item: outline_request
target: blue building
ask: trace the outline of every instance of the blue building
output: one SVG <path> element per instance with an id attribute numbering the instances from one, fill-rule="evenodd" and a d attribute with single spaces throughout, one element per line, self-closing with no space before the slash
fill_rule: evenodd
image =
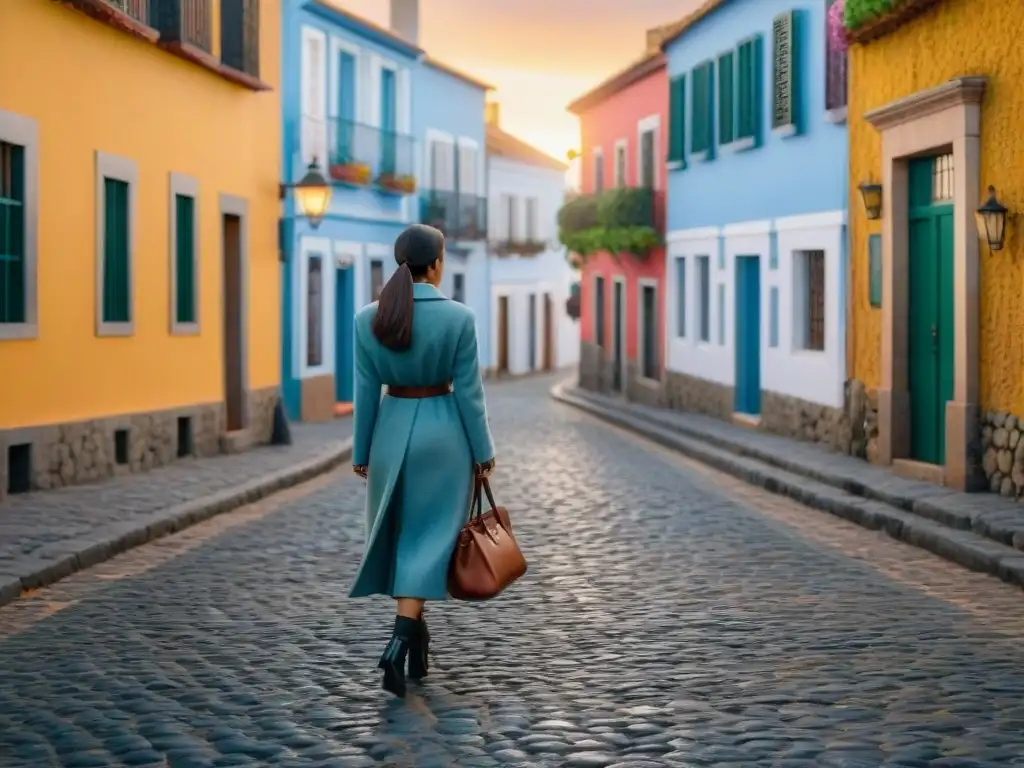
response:
<path id="1" fill-rule="evenodd" d="M 729 0 L 692 16 L 662 42 L 668 64 L 670 107 L 666 273 L 667 398 L 672 407 L 707 412 L 794 436 L 839 445 L 844 427 L 847 140 L 845 124 L 845 52 L 834 48 L 827 34 L 825 0 Z"/>
<path id="2" fill-rule="evenodd" d="M 282 24 L 282 166 L 286 182 L 297 182 L 314 162 L 333 184 L 330 208 L 316 228 L 303 217 L 292 194 L 285 196 L 282 224 L 282 252 L 287 255 L 282 274 L 282 388 L 289 418 L 309 420 L 332 418 L 338 406 L 352 401 L 354 369 L 353 320 L 356 309 L 374 300 L 394 270 L 393 242 L 402 228 L 427 216 L 444 228 L 456 253 L 448 263 L 451 296 L 471 292 L 470 280 L 480 279 L 471 267 L 472 247 L 459 248 L 469 233 L 482 243 L 486 233 L 461 226 L 459 180 L 473 178 L 472 194 L 482 189 L 482 162 L 469 152 L 474 141 L 479 153 L 484 130 L 484 86 L 427 58 L 417 43 L 419 10 L 417 0 L 391 0 L 391 29 L 386 29 L 322 0 L 285 0 Z M 438 152 L 429 126 L 454 138 L 457 154 Z M 467 164 L 480 169 L 476 176 L 464 169 Z"/>

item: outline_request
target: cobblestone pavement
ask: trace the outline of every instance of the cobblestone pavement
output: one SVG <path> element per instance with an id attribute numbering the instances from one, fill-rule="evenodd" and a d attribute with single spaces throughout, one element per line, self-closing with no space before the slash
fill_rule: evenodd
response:
<path id="1" fill-rule="evenodd" d="M 126 475 L 99 483 L 11 497 L 0 506 L 0 587 L 94 544 L 152 522 L 165 510 L 228 490 L 314 458 L 339 441 L 345 440 L 351 436 L 351 419 L 344 419 L 318 424 L 292 424 L 293 445 L 259 448 L 239 454 L 176 461 L 169 466 L 144 473 Z"/>
<path id="2" fill-rule="evenodd" d="M 840 768 L 1024 766 L 1024 660 L 1020 590 L 947 564 L 925 553 L 700 467 L 547 398 L 548 378 L 492 386 L 490 396 L 499 454 L 494 490 L 509 509 L 532 568 L 523 581 L 494 603 L 430 605 L 428 611 L 435 652 L 430 676 L 402 702 L 381 692 L 374 664 L 390 630 L 391 606 L 386 600 L 350 601 L 344 596 L 361 552 L 363 483 L 342 472 L 143 547 L 0 609 L 0 767 L 62 766 L 553 766 L 752 766 Z"/>

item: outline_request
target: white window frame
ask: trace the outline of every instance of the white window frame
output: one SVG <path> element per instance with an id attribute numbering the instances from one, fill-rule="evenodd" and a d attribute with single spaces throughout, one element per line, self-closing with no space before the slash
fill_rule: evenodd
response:
<path id="1" fill-rule="evenodd" d="M 427 180 L 428 190 L 442 192 L 455 192 L 457 181 L 455 173 L 455 155 L 456 149 L 455 138 L 453 134 L 430 128 L 426 130 L 424 144 L 426 148 L 424 163 L 423 179 Z M 432 173 L 433 169 L 433 153 L 432 148 L 434 144 L 443 144 L 448 146 L 452 154 L 451 179 L 450 187 L 444 188 L 435 186 Z"/>
<path id="2" fill-rule="evenodd" d="M 829 298 L 829 254 L 826 248 L 800 248 L 789 253 L 792 269 L 792 308 L 791 327 L 792 331 L 791 348 L 793 352 L 810 355 L 823 355 L 829 352 L 830 315 Z M 806 346 L 809 339 L 809 330 L 807 322 L 809 309 L 809 270 L 808 253 L 821 252 L 824 267 L 822 291 L 824 304 L 823 311 L 823 348 L 817 349 Z"/>
<path id="3" fill-rule="evenodd" d="M 329 43 L 327 34 L 322 30 L 304 25 L 301 29 L 300 92 L 300 158 L 303 165 L 308 165 L 315 156 L 325 168 L 329 159 L 316 153 L 320 151 L 324 156 L 329 152 L 327 122 L 329 118 L 327 92 L 329 76 L 331 66 L 327 57 L 332 49 Z M 319 46 L 321 57 L 320 65 L 321 85 L 316 103 L 311 103 L 310 94 L 311 63 L 309 51 L 313 43 Z M 318 143 L 311 147 L 314 140 Z"/>
<path id="4" fill-rule="evenodd" d="M 591 161 L 592 165 L 591 171 L 592 173 L 592 192 L 595 193 L 606 190 L 605 166 L 603 148 L 599 146 L 593 148 Z M 600 174 L 602 182 L 600 191 L 597 186 L 597 180 Z M 598 168 L 602 171 L 598 174 Z"/>
<path id="5" fill-rule="evenodd" d="M 365 93 L 363 51 L 361 47 L 348 40 L 332 35 L 330 42 L 331 59 L 327 68 L 329 74 L 328 81 L 329 85 L 328 102 L 329 115 L 333 119 L 338 119 L 340 107 L 339 99 L 340 69 L 340 54 L 344 52 L 353 56 L 356 63 L 356 70 L 354 83 L 355 91 L 354 97 L 355 113 L 354 120 L 358 123 L 364 122 L 364 103 Z"/>
<path id="6" fill-rule="evenodd" d="M 663 323 L 658 323 L 659 317 L 658 307 L 660 298 L 658 280 L 654 278 L 637 278 L 637 305 L 636 309 L 637 331 L 637 377 L 644 381 L 657 384 L 661 381 L 645 376 L 643 372 L 647 363 L 643 335 L 643 315 L 644 311 L 643 292 L 645 288 L 653 288 L 655 305 L 654 332 L 657 333 L 663 329 Z M 655 347 L 663 347 L 659 339 L 655 340 L 659 342 Z"/>
<path id="7" fill-rule="evenodd" d="M 700 346 L 713 346 L 715 316 L 712 311 L 714 303 L 715 283 L 712 274 L 713 263 L 711 254 L 699 253 L 694 255 L 694 263 L 693 267 L 694 275 L 694 335 L 695 343 Z M 708 293 L 706 297 L 702 295 L 702 285 L 695 279 L 701 275 L 699 266 L 702 260 L 707 264 L 707 275 Z M 707 309 L 708 320 L 707 327 L 707 337 L 703 337 L 702 316 L 706 305 Z"/>
<path id="8" fill-rule="evenodd" d="M 645 133 L 653 133 L 653 139 L 653 190 L 661 189 L 661 178 L 659 158 L 660 132 L 660 114 L 653 114 L 639 120 L 637 124 L 637 149 L 636 154 L 637 186 L 640 186 L 643 166 L 642 150 L 643 146 L 643 137 Z"/>
<path id="9" fill-rule="evenodd" d="M 480 150 L 480 143 L 474 139 L 460 135 L 455 140 L 455 145 L 454 152 L 457 169 L 461 169 L 461 163 L 458 157 L 461 147 L 472 149 L 475 155 L 475 161 L 474 186 L 473 195 L 479 197 L 483 195 L 482 191 L 484 183 L 484 159 Z M 455 188 L 461 191 L 460 179 L 457 172 L 455 179 Z"/>
<path id="10" fill-rule="evenodd" d="M 301 237 L 299 244 L 299 258 L 295 260 L 298 271 L 296 283 L 298 290 L 296 305 L 296 346 L 293 357 L 301 379 L 330 374 L 334 371 L 335 341 L 334 335 L 335 289 L 334 269 L 330 268 L 335 262 L 333 242 L 327 237 Z M 308 296 L 309 258 L 313 254 L 322 258 L 321 279 L 321 294 L 323 306 L 321 340 L 324 346 L 320 366 L 309 366 L 307 362 L 308 324 Z"/>
<path id="11" fill-rule="evenodd" d="M 613 166 L 614 187 L 619 188 L 628 186 L 628 139 L 624 138 L 620 138 L 614 143 Z M 622 160 L 621 177 L 620 177 L 619 158 L 621 153 Z"/>
<path id="12" fill-rule="evenodd" d="M 201 262 L 200 247 L 201 216 L 198 178 L 172 171 L 169 175 L 169 274 L 170 278 L 169 309 L 170 335 L 198 335 L 200 331 L 201 306 L 200 281 Z M 193 283 L 192 287 L 195 303 L 195 320 L 191 322 L 178 322 L 176 314 L 179 283 L 177 271 L 177 253 L 178 235 L 176 199 L 178 195 L 193 198 Z"/>
<path id="13" fill-rule="evenodd" d="M 95 332 L 97 337 L 125 337 L 134 335 L 134 322 L 136 317 L 135 286 L 137 276 L 136 246 L 138 206 L 138 165 L 134 160 L 96 151 L 95 156 L 95 230 L 96 234 L 95 251 Z M 105 179 L 121 181 L 127 184 L 129 189 L 128 233 L 129 305 L 129 320 L 125 322 L 104 322 L 103 316 L 105 256 Z"/>
<path id="14" fill-rule="evenodd" d="M 38 339 L 38 228 L 39 206 L 39 141 L 38 122 L 33 118 L 0 109 L 0 140 L 23 147 L 24 167 L 24 214 L 25 218 L 24 241 L 25 249 L 24 280 L 25 320 L 21 323 L 0 323 L 0 340 Z"/>

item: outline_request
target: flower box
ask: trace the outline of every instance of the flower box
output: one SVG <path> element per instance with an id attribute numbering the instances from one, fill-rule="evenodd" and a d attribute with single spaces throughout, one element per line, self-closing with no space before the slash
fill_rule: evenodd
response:
<path id="1" fill-rule="evenodd" d="M 342 162 L 340 163 L 332 163 L 329 167 L 329 174 L 332 179 L 351 186 L 365 186 L 369 183 L 371 176 L 371 172 L 370 168 L 367 164 L 359 162 Z"/>
<path id="2" fill-rule="evenodd" d="M 914 18 L 937 6 L 943 0 L 894 0 L 893 7 L 888 11 L 867 20 L 856 27 L 847 29 L 846 34 L 848 41 L 863 44 L 880 38 L 892 32 Z M 847 7 L 852 3 L 847 2 Z"/>
<path id="3" fill-rule="evenodd" d="M 404 175 L 389 173 L 378 175 L 376 182 L 379 189 L 383 192 L 389 194 L 402 195 L 406 195 L 415 193 L 417 187 L 415 177 L 411 175 Z"/>

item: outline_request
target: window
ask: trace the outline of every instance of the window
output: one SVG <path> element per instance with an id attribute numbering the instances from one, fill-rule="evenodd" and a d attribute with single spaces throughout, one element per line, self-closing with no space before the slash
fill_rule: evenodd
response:
<path id="1" fill-rule="evenodd" d="M 458 190 L 461 194 L 473 197 L 477 196 L 477 184 L 478 172 L 477 163 L 478 155 L 477 146 L 460 141 L 457 148 Z"/>
<path id="2" fill-rule="evenodd" d="M 622 187 L 626 186 L 627 159 L 627 143 L 623 140 L 616 143 L 615 148 L 615 164 L 614 168 L 615 182 L 615 187 Z"/>
<path id="3" fill-rule="evenodd" d="M 725 284 L 719 283 L 717 291 L 717 326 L 718 344 L 724 346 L 726 342 L 725 339 Z"/>
<path id="4" fill-rule="evenodd" d="M 676 169 L 685 168 L 685 146 L 686 142 L 685 119 L 685 104 L 686 82 L 685 76 L 681 75 L 670 80 L 669 127 L 669 138 L 668 161 L 670 167 Z"/>
<path id="5" fill-rule="evenodd" d="M 795 258 L 798 303 L 796 308 L 799 314 L 794 325 L 797 336 L 796 341 L 798 347 L 807 350 L 823 351 L 825 347 L 825 252 L 821 250 L 797 251 Z"/>
<path id="6" fill-rule="evenodd" d="M 676 334 L 678 338 L 686 338 L 687 287 L 686 274 L 686 261 L 685 257 L 677 257 L 675 261 L 676 267 Z"/>
<path id="7" fill-rule="evenodd" d="M 784 135 L 794 135 L 800 132 L 798 103 L 800 83 L 799 54 L 800 47 L 799 32 L 800 14 L 795 11 L 788 11 L 775 17 L 772 30 L 773 37 L 772 106 L 772 130 Z"/>
<path id="8" fill-rule="evenodd" d="M 779 296 L 777 286 L 771 286 L 769 294 L 769 347 L 776 348 L 779 346 Z"/>
<path id="9" fill-rule="evenodd" d="M 371 260 L 370 265 L 370 293 L 371 301 L 377 301 L 383 288 L 384 280 L 384 273 L 383 262 L 380 260 Z"/>
<path id="10" fill-rule="evenodd" d="M 540 241 L 538 226 L 538 208 L 539 202 L 536 197 L 530 197 L 525 199 L 525 216 L 526 242 L 531 243 L 535 243 Z"/>
<path id="11" fill-rule="evenodd" d="M 594 193 L 598 194 L 604 191 L 604 161 L 602 149 L 598 148 L 594 150 L 593 158 L 594 168 Z"/>
<path id="12" fill-rule="evenodd" d="M 429 177 L 431 190 L 438 191 L 454 191 L 456 187 L 455 164 L 455 146 L 451 141 L 439 140 L 435 138 L 430 141 L 430 168 Z"/>
<path id="13" fill-rule="evenodd" d="M 465 303 L 465 277 L 463 273 L 453 273 L 453 294 L 452 299 L 460 303 Z"/>
<path id="14" fill-rule="evenodd" d="M 183 194 L 175 194 L 174 199 L 175 212 L 174 227 L 174 297 L 174 325 L 195 324 L 197 320 L 196 283 L 197 268 L 196 261 L 196 234 L 195 197 Z"/>
<path id="15" fill-rule="evenodd" d="M 730 51 L 720 55 L 718 59 L 718 142 L 722 145 L 729 145 L 735 137 L 735 127 L 734 122 L 736 106 L 735 101 L 735 88 L 734 53 Z"/>
<path id="16" fill-rule="evenodd" d="M 710 256 L 698 256 L 696 260 L 697 272 L 697 287 L 698 293 L 697 297 L 698 311 L 698 341 L 706 342 L 710 341 Z"/>
<path id="17" fill-rule="evenodd" d="M 761 89 L 762 55 L 763 45 L 762 36 L 758 35 L 741 43 L 737 50 L 737 96 L 736 139 L 744 142 L 744 147 L 752 147 L 760 142 Z"/>
<path id="18" fill-rule="evenodd" d="M 4 325 L 25 323 L 27 318 L 27 263 L 26 234 L 27 217 L 25 187 L 26 176 L 25 169 L 26 152 L 23 146 L 0 141 L 0 330 Z"/>
<path id="19" fill-rule="evenodd" d="M 260 76 L 259 61 L 259 0 L 221 0 L 221 60 L 224 65 L 256 78 Z"/>
<path id="20" fill-rule="evenodd" d="M 512 195 L 504 195 L 505 218 L 507 225 L 508 242 L 518 243 L 520 236 L 518 222 L 518 199 Z"/>
<path id="21" fill-rule="evenodd" d="M 692 121 L 691 144 L 693 154 L 702 157 L 709 156 L 713 145 L 713 119 L 712 115 L 714 99 L 712 90 L 713 82 L 713 62 L 709 61 L 696 66 L 692 74 Z"/>
<path id="22" fill-rule="evenodd" d="M 213 0 L 114 0 L 111 4 L 127 11 L 130 15 L 155 28 L 160 32 L 160 42 L 183 43 L 208 53 L 212 52 L 212 26 Z"/>
<path id="23" fill-rule="evenodd" d="M 302 87 L 301 95 L 302 121 L 302 147 L 304 163 L 309 163 L 316 159 L 322 164 L 333 160 L 327 156 L 327 121 L 325 49 L 327 42 L 326 36 L 319 32 L 306 28 L 303 32 Z M 339 156 L 332 159 L 337 162 L 346 162 L 352 159 L 348 156 L 350 147 L 344 145 L 352 142 L 339 141 Z"/>
<path id="24" fill-rule="evenodd" d="M 97 274 L 98 284 L 96 293 L 97 309 L 97 336 L 130 335 L 133 331 L 133 237 L 137 168 L 132 161 L 97 152 L 96 156 L 97 176 Z"/>
<path id="25" fill-rule="evenodd" d="M 838 45 L 830 31 L 832 16 L 837 13 L 841 15 L 843 11 L 843 4 L 835 0 L 827 0 L 827 14 L 828 20 L 825 26 L 826 44 L 826 108 L 829 112 L 840 111 L 844 113 L 847 106 L 847 54 L 845 48 Z M 838 24 L 842 23 L 840 17 Z"/>
<path id="26" fill-rule="evenodd" d="M 948 153 L 934 158 L 932 169 L 932 192 L 931 199 L 933 203 L 947 202 L 953 199 L 954 193 L 954 172 L 953 153 Z"/>
<path id="27" fill-rule="evenodd" d="M 605 290 L 605 279 L 601 276 L 596 276 L 594 282 L 594 337 L 596 345 L 603 348 L 605 344 L 605 307 L 606 303 Z"/>
<path id="28" fill-rule="evenodd" d="M 657 299 L 656 288 L 652 285 L 642 285 L 640 299 L 642 338 L 641 352 L 642 356 L 641 365 L 641 375 L 645 378 L 653 380 L 660 380 L 660 371 L 658 363 L 658 342 Z"/>
<path id="29" fill-rule="evenodd" d="M 655 165 L 655 129 L 645 129 L 640 133 L 639 186 L 648 189 L 652 189 L 656 186 Z"/>
<path id="30" fill-rule="evenodd" d="M 308 367 L 316 367 L 323 364 L 323 259 L 321 255 L 317 254 L 308 256 L 307 267 L 307 300 L 306 304 L 307 320 L 307 340 L 306 363 Z"/>

